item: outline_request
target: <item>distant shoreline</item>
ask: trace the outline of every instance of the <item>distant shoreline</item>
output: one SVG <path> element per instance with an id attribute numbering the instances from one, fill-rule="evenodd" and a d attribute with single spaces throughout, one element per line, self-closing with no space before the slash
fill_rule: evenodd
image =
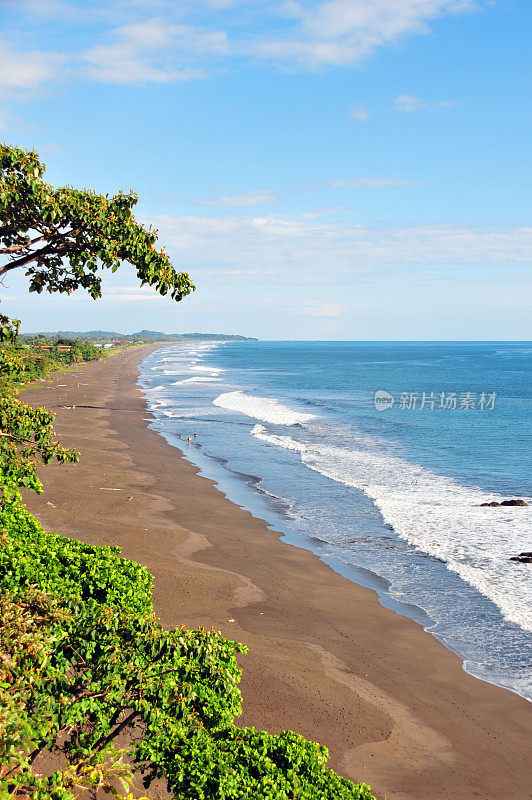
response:
<path id="1" fill-rule="evenodd" d="M 155 344 L 188 341 L 215 341 L 219 342 L 232 341 L 259 341 L 253 337 L 246 337 L 238 334 L 204 333 L 197 332 L 193 333 L 167 334 L 159 331 L 143 330 L 129 334 L 121 333 L 114 331 L 95 330 L 89 331 L 60 331 L 50 331 L 25 332 L 20 335 L 21 341 L 28 337 L 44 336 L 50 338 L 65 338 L 91 340 L 113 339 L 120 342 L 133 342 L 141 344 Z"/>
<path id="2" fill-rule="evenodd" d="M 249 646 L 250 653 L 242 658 L 244 711 L 242 723 L 274 731 L 289 727 L 330 747 L 332 767 L 351 779 L 368 781 L 377 795 L 392 800 L 435 800 L 443 795 L 450 800 L 526 797 L 532 777 L 529 755 L 532 727 L 529 704 L 524 699 L 465 674 L 458 659 L 415 623 L 381 607 L 374 592 L 360 587 L 334 572 L 312 554 L 279 541 L 279 535 L 267 529 L 265 523 L 229 502 L 160 436 L 146 427 L 147 410 L 136 383 L 140 360 L 161 344 L 132 349 L 62 377 L 28 389 L 24 399 L 59 410 L 56 426 L 64 444 L 75 444 L 82 452 L 80 465 L 50 466 L 44 473 L 45 495 L 29 498 L 28 506 L 49 529 L 93 543 L 121 545 L 124 555 L 145 564 L 155 577 L 154 603 L 164 625 L 212 626 Z"/>

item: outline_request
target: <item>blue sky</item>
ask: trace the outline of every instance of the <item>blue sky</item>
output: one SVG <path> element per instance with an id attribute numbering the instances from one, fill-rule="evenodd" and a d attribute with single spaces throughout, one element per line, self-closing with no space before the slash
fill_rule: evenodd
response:
<path id="1" fill-rule="evenodd" d="M 84 297 L 29 296 L 23 275 L 9 276 L 1 290 L 2 312 L 22 317 L 24 330 L 105 328 L 127 332 L 145 328 L 168 331 L 220 331 L 276 339 L 524 339 L 530 336 L 529 278 L 532 253 L 530 129 L 532 120 L 531 3 L 527 0 L 269 0 L 118 0 L 112 3 L 47 0 L 0 0 L 0 137 L 8 143 L 37 149 L 47 166 L 46 178 L 55 185 L 89 186 L 103 193 L 132 188 L 140 195 L 137 218 L 155 226 L 174 263 L 189 272 L 199 289 L 178 305 L 138 286 L 129 267 L 104 279 L 104 298 L 96 302 Z"/>

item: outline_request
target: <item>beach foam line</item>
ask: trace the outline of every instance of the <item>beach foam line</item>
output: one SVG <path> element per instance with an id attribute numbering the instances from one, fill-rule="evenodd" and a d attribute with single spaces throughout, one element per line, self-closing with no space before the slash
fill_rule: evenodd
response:
<path id="1" fill-rule="evenodd" d="M 198 383 L 217 382 L 217 377 L 197 376 L 196 377 L 192 377 L 181 380 L 171 383 L 172 386 L 175 386 L 183 384 L 192 383 Z"/>
<path id="2" fill-rule="evenodd" d="M 284 405 L 275 399 L 249 395 L 239 390 L 222 394 L 213 400 L 213 405 L 232 411 L 240 413 L 253 418 L 274 424 L 285 425 L 303 424 L 315 418 L 315 415 L 297 411 Z"/>
<path id="3" fill-rule="evenodd" d="M 196 366 L 192 367 L 193 371 L 209 372 L 210 373 L 214 375 L 216 374 L 217 375 L 224 371 L 224 370 L 218 368 L 203 366 Z"/>
<path id="4" fill-rule="evenodd" d="M 300 454 L 302 462 L 309 468 L 337 482 L 361 491 L 372 499 L 385 521 L 405 540 L 420 550 L 444 562 L 447 568 L 496 604 L 506 620 L 532 632 L 532 606 L 529 571 L 518 567 L 508 559 L 518 552 L 532 550 L 532 539 L 530 535 L 530 508 L 482 508 L 481 503 L 505 498 L 478 488 L 465 486 L 452 478 L 435 474 L 421 466 L 398 457 L 361 449 L 351 449 L 320 443 L 304 443 L 291 437 L 268 432 L 265 426 L 258 424 L 250 432 L 259 440 Z"/>
<path id="5" fill-rule="evenodd" d="M 161 397 L 162 396 L 157 396 L 147 402 L 151 411 L 158 408 L 172 406 L 174 402 L 170 399 Z"/>

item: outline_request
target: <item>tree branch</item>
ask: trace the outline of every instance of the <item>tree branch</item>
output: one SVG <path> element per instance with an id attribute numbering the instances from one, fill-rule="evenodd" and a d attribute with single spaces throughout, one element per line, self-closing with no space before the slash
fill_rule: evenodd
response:
<path id="1" fill-rule="evenodd" d="M 55 248 L 50 245 L 45 246 L 45 247 L 14 260 L 0 267 L 0 276 L 12 270 L 26 265 L 44 255 L 49 255 L 53 253 L 56 248 Z"/>
<path id="2" fill-rule="evenodd" d="M 9 246 L 9 247 L 0 248 L 0 254 L 7 254 L 19 251 L 28 248 L 32 246 L 38 242 L 44 240 L 46 237 L 42 235 L 32 240 L 28 240 L 27 242 L 19 244 Z"/>
<path id="3" fill-rule="evenodd" d="M 24 247 L 28 247 L 33 244 L 43 240 L 49 240 L 49 244 L 44 247 L 13 260 L 0 267 L 0 276 L 12 270 L 37 260 L 44 255 L 61 254 L 61 251 L 68 251 L 68 238 L 75 236 L 82 231 L 85 226 L 81 225 L 76 228 L 60 233 L 56 229 L 55 233 L 38 237 Z M 0 249 L 0 253 L 5 252 L 5 250 Z"/>

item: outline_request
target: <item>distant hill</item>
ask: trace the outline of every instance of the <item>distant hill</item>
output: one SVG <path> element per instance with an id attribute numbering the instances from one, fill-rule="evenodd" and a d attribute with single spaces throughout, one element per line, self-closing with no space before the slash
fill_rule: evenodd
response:
<path id="1" fill-rule="evenodd" d="M 164 341 L 208 340 L 213 341 L 257 341 L 255 337 L 217 333 L 183 333 L 167 334 L 162 332 L 145 330 L 130 334 L 125 334 L 112 331 L 95 330 L 82 332 L 78 331 L 51 331 L 22 334 L 21 339 L 41 335 L 52 338 L 79 339 L 92 341 L 113 340 L 133 341 L 137 342 Z"/>

